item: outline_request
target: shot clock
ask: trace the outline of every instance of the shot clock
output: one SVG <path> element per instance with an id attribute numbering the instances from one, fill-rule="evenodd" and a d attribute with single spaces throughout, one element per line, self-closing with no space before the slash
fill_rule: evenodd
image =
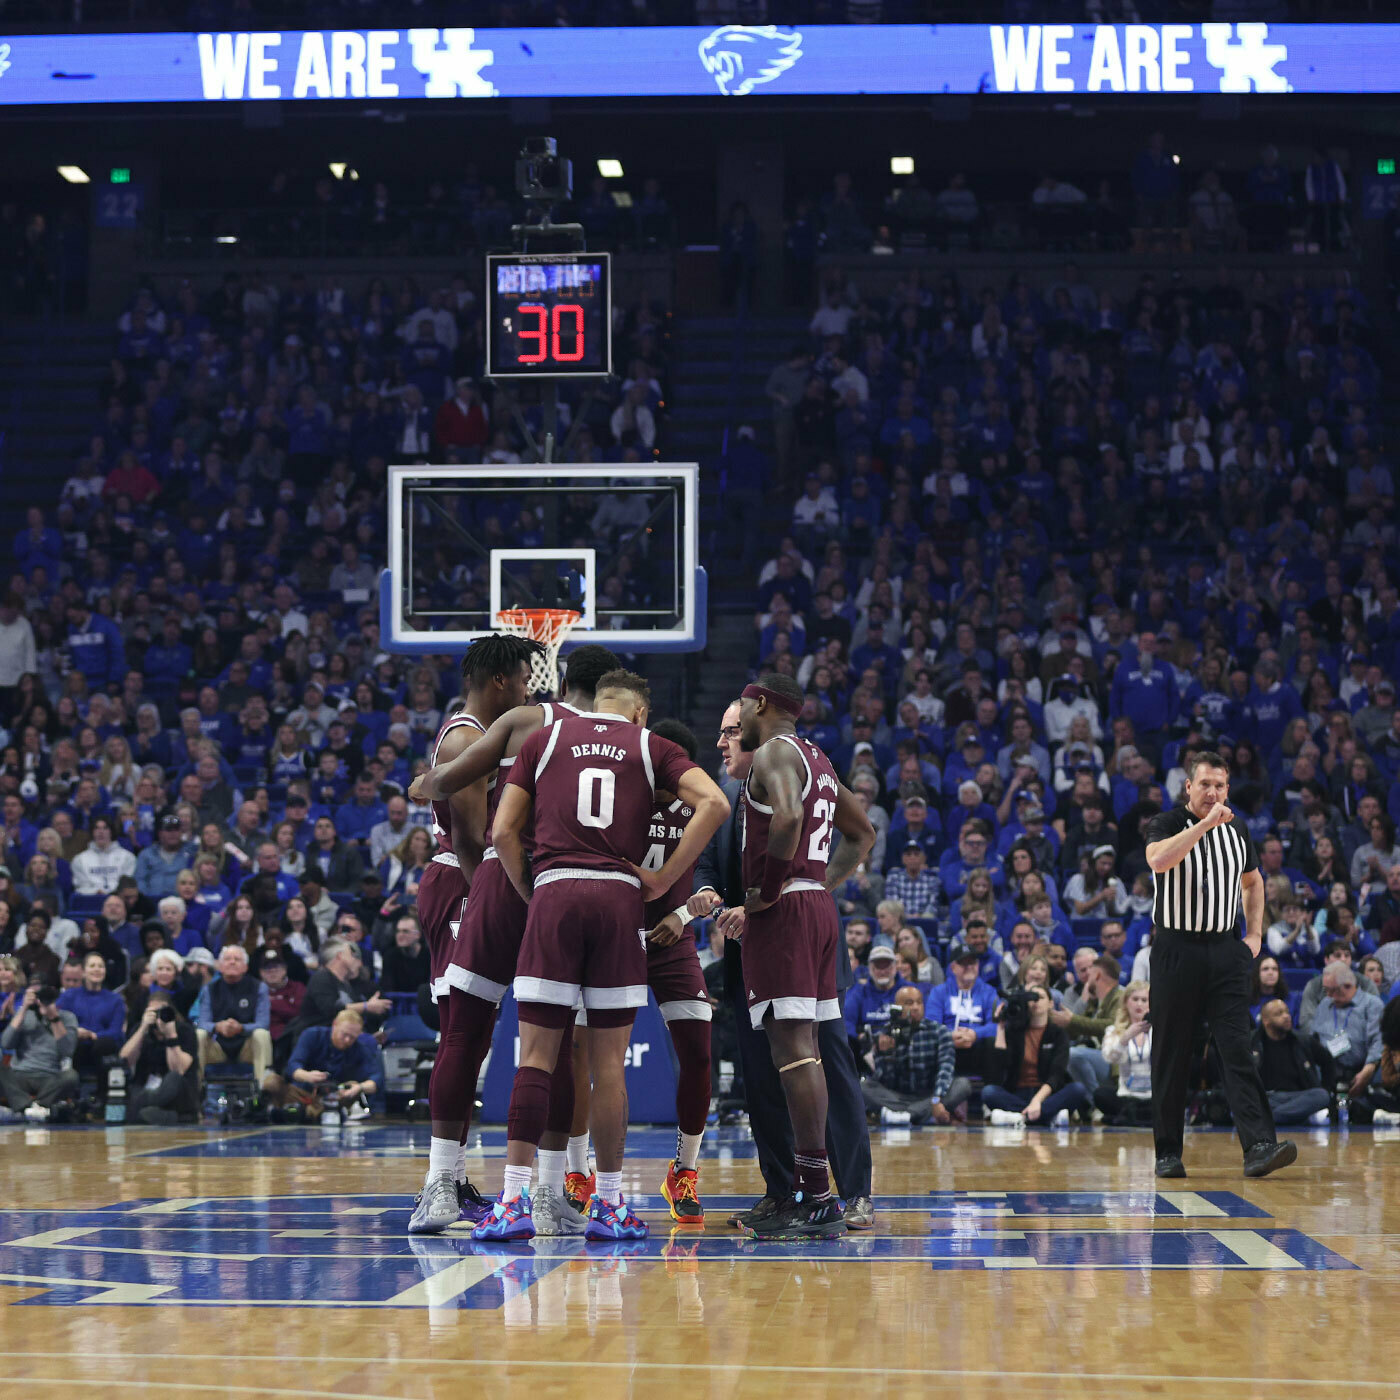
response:
<path id="1" fill-rule="evenodd" d="M 607 253 L 495 254 L 487 257 L 487 372 L 492 379 L 602 377 L 611 373 L 610 259 Z"/>

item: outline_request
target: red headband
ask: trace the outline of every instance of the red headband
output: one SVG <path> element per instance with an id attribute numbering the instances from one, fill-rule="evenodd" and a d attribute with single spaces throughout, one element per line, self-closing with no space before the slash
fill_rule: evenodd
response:
<path id="1" fill-rule="evenodd" d="M 792 718 L 797 718 L 802 712 L 802 702 L 752 682 L 742 691 L 742 698 L 763 699 L 780 712 Z"/>

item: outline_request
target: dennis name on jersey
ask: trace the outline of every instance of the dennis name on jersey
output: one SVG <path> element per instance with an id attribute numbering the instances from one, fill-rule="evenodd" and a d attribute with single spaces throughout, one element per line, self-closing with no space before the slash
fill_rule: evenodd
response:
<path id="1" fill-rule="evenodd" d="M 570 751 L 573 758 L 606 758 L 616 762 L 622 762 L 627 756 L 627 750 L 611 744 L 599 743 L 572 744 Z"/>

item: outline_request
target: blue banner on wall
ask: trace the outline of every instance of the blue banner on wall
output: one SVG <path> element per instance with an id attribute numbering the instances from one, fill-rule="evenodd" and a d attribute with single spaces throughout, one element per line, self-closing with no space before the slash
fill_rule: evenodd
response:
<path id="1" fill-rule="evenodd" d="M 669 1034 L 651 995 L 646 1006 L 638 1009 L 625 1062 L 625 1075 L 630 1120 L 634 1123 L 674 1123 L 677 1079 Z M 480 1117 L 481 1122 L 505 1123 L 518 1056 L 518 1015 L 514 995 L 508 992 L 501 1006 L 492 1040 L 492 1050 L 482 1091 L 483 1108 Z"/>
<path id="2" fill-rule="evenodd" d="M 747 26 L 592 29 L 437 29 L 0 36 L 0 105 L 87 103 L 526 97 L 709 97 L 1028 92 L 1065 94 L 1231 92 L 1386 93 L 1400 91 L 1400 24 L 1208 24 Z"/>

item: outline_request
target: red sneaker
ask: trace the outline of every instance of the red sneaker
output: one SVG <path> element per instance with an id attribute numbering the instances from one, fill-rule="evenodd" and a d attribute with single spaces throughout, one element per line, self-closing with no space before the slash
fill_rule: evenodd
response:
<path id="1" fill-rule="evenodd" d="M 698 1170 L 680 1168 L 674 1158 L 669 1165 L 667 1174 L 662 1186 L 662 1194 L 669 1204 L 671 1218 L 681 1225 L 703 1227 L 704 1223 L 704 1211 L 698 1195 Z"/>
<path id="2" fill-rule="evenodd" d="M 586 1175 L 576 1172 L 568 1172 L 565 1178 L 564 1192 L 567 1200 L 581 1215 L 588 1212 L 590 1201 L 596 1190 L 596 1176 L 592 1173 Z"/>

